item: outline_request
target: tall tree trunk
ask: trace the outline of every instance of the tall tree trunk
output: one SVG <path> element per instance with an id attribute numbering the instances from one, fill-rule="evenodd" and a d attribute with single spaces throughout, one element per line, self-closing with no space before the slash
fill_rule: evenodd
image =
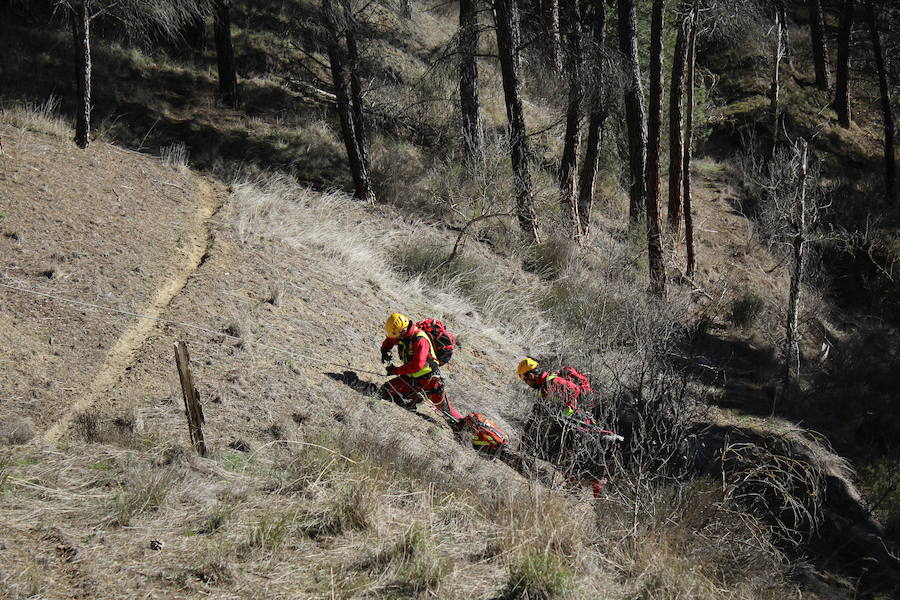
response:
<path id="1" fill-rule="evenodd" d="M 328 29 L 327 49 L 343 139 L 354 184 L 354 196 L 371 204 L 375 202 L 375 197 L 372 189 L 367 165 L 363 158 L 363 154 L 358 145 L 358 137 L 355 130 L 355 118 L 349 90 L 349 75 L 345 67 L 344 51 L 341 47 L 340 42 L 343 25 L 339 23 L 331 0 L 323 0 L 323 11 Z"/>
<path id="2" fill-rule="evenodd" d="M 849 128 L 851 121 L 851 111 L 849 93 L 849 66 L 850 42 L 852 27 L 855 0 L 843 0 L 841 10 L 838 41 L 838 47 L 834 105 L 840 125 L 845 128 Z"/>
<path id="3" fill-rule="evenodd" d="M 214 26 L 217 56 L 219 93 L 223 101 L 229 106 L 237 109 L 238 103 L 238 94 L 234 54 L 232 42 L 229 0 L 216 0 L 214 20 Z"/>
<path id="4" fill-rule="evenodd" d="M 653 0 L 651 18 L 650 63 L 650 106 L 648 124 L 648 146 L 646 172 L 646 209 L 648 252 L 651 287 L 651 293 L 662 297 L 665 293 L 665 270 L 662 257 L 661 240 L 661 230 L 659 214 L 660 186 L 660 156 L 662 117 L 662 100 L 663 92 L 662 69 L 664 10 L 664 0 Z"/>
<path id="5" fill-rule="evenodd" d="M 883 118 L 884 140 L 885 186 L 885 197 L 890 206 L 896 201 L 896 179 L 894 149 L 894 124 L 885 58 L 878 29 L 876 15 L 873 3 L 869 2 L 866 7 L 869 35 L 870 35 L 879 81 L 880 96 Z"/>
<path id="6" fill-rule="evenodd" d="M 546 17 L 550 42 L 551 45 L 550 50 L 552 65 L 554 69 L 558 74 L 562 69 L 562 39 L 560 23 L 560 0 L 548 0 Z"/>
<path id="7" fill-rule="evenodd" d="M 827 49 L 821 0 L 807 0 L 807 4 L 809 15 L 812 49 L 816 81 L 816 85 L 823 90 L 829 90 L 831 86 L 831 81 L 829 67 L 829 61 Z"/>
<path id="8" fill-rule="evenodd" d="M 356 27 L 349 0 L 341 0 L 342 9 L 346 26 L 344 37 L 346 42 L 351 96 L 351 104 L 356 142 L 363 165 L 368 174 L 370 170 L 367 135 L 367 127 L 364 112 L 362 85 L 359 72 L 360 68 L 360 60 L 356 37 Z"/>
<path id="9" fill-rule="evenodd" d="M 643 103 L 643 91 L 641 81 L 637 39 L 635 0 L 618 0 L 618 25 L 619 45 L 624 61 L 624 70 L 626 79 L 624 96 L 629 148 L 630 181 L 629 192 L 630 197 L 629 214 L 632 223 L 639 220 L 645 208 L 646 185 L 645 178 L 646 150 L 646 120 Z"/>
<path id="10" fill-rule="evenodd" d="M 669 148 L 668 219 L 669 230 L 673 235 L 675 248 L 677 249 L 682 203 L 682 171 L 684 150 L 683 126 L 684 74 L 688 51 L 688 32 L 690 15 L 686 12 L 688 7 L 687 2 L 681 2 L 678 11 L 679 25 L 673 57 L 669 104 Z"/>
<path id="11" fill-rule="evenodd" d="M 694 96 L 696 57 L 696 36 L 698 3 L 695 2 L 691 15 L 688 47 L 686 97 L 686 114 L 683 171 L 683 205 L 685 228 L 686 263 L 686 274 L 690 279 L 694 274 L 696 262 L 694 243 L 694 233 L 692 213 L 691 176 L 690 168 L 692 159 Z"/>
<path id="12" fill-rule="evenodd" d="M 520 227 L 528 243 L 535 244 L 539 242 L 536 216 L 534 206 L 532 184 L 529 169 L 529 152 L 518 73 L 518 17 L 516 0 L 494 0 L 493 7 L 498 50 L 501 68 L 506 109 L 509 125 L 509 133 L 511 149 L 511 158 L 516 190 L 517 212 Z"/>
<path id="13" fill-rule="evenodd" d="M 791 241 L 792 251 L 792 262 L 786 328 L 785 357 L 785 369 L 783 381 L 783 387 L 785 395 L 789 394 L 790 385 L 793 377 L 799 376 L 800 362 L 800 353 L 798 339 L 798 319 L 799 315 L 801 284 L 805 268 L 805 247 L 807 234 L 806 209 L 807 143 L 801 139 L 797 150 L 800 154 L 799 159 L 799 192 L 792 208 L 794 214 L 792 219 L 793 233 Z"/>
<path id="14" fill-rule="evenodd" d="M 776 9 L 779 14 L 779 19 L 781 24 L 782 48 L 782 58 L 786 61 L 789 66 L 793 67 L 793 58 L 790 43 L 790 36 L 787 17 L 786 9 L 784 0 L 782 0 L 776 3 Z"/>
<path id="15" fill-rule="evenodd" d="M 71 16 L 71 23 L 76 62 L 76 87 L 78 107 L 76 113 L 75 136 L 74 141 L 79 148 L 84 149 L 90 144 L 91 83 L 90 21 L 90 0 L 78 0 L 74 4 Z"/>
<path id="16" fill-rule="evenodd" d="M 774 160 L 779 136 L 779 122 L 780 76 L 780 64 L 784 55 L 783 30 L 784 25 L 782 20 L 784 16 L 783 6 L 775 9 L 773 33 L 774 37 L 772 63 L 772 72 L 769 95 L 770 104 L 769 109 L 769 117 L 772 130 L 772 137 L 770 157 Z"/>
<path id="17" fill-rule="evenodd" d="M 576 0 L 563 0 L 563 4 L 566 45 L 566 75 L 569 80 L 569 85 L 564 144 L 559 173 L 560 197 L 560 205 L 563 217 L 573 239 L 580 239 L 580 222 L 578 214 L 578 206 L 575 200 L 577 168 L 577 154 L 580 144 L 581 134 L 580 129 L 582 96 L 583 96 L 580 17 Z"/>
<path id="18" fill-rule="evenodd" d="M 479 35 L 478 31 L 477 0 L 460 0 L 459 15 L 459 81 L 460 103 L 465 148 L 469 157 L 481 156 L 483 144 L 483 137 L 480 114 L 478 81 L 477 52 Z"/>
<path id="19" fill-rule="evenodd" d="M 588 0 L 583 7 L 594 11 L 591 26 L 593 33 L 593 48 L 591 66 L 595 74 L 591 79 L 592 85 L 589 104 L 590 108 L 588 131 L 578 189 L 578 212 L 582 236 L 586 238 L 590 229 L 594 187 L 599 164 L 600 148 L 604 122 L 608 112 L 603 100 L 604 75 L 603 52 L 605 44 L 605 28 L 606 10 L 605 1 L 592 1 Z"/>

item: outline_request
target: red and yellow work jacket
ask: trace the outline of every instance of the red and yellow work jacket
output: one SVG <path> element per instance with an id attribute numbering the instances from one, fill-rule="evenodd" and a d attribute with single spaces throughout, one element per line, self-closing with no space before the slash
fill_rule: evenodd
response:
<path id="1" fill-rule="evenodd" d="M 544 372 L 538 380 L 538 388 L 540 395 L 544 398 L 551 398 L 556 400 L 565 406 L 563 413 L 566 416 L 573 416 L 578 410 L 578 405 L 579 387 L 574 383 L 564 378 L 552 373 Z"/>
<path id="2" fill-rule="evenodd" d="M 395 369 L 394 375 L 406 375 L 413 378 L 420 378 L 431 374 L 437 367 L 437 359 L 430 339 L 426 333 L 415 325 L 411 325 L 406 336 L 399 338 L 386 337 L 380 348 L 383 353 L 389 351 L 396 345 L 399 351 L 400 359 L 404 363 Z"/>

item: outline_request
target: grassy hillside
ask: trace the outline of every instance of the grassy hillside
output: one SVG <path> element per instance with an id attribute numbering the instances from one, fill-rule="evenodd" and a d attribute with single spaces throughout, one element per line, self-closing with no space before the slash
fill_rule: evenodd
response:
<path id="1" fill-rule="evenodd" d="M 414 4 L 411 20 L 380 4 L 364 14 L 364 63 L 378 205 L 364 207 L 342 193 L 351 186 L 308 2 L 233 5 L 242 103 L 236 111 L 215 100 L 214 47 L 191 53 L 176 39 L 140 46 L 100 19 L 94 42 L 96 142 L 82 153 L 72 146 L 69 38 L 60 16 L 14 5 L 0 29 L 10 43 L 0 75 L 2 160 L 0 312 L 0 593 L 9 597 L 510 598 L 812 598 L 890 597 L 897 584 L 897 561 L 888 553 L 898 518 L 892 406 L 897 288 L 891 276 L 897 216 L 872 199 L 879 147 L 870 73 L 853 82 L 862 106 L 850 132 L 832 124 L 828 97 L 810 87 L 806 37 L 796 27 L 794 64 L 785 78 L 786 118 L 793 132 L 812 134 L 832 203 L 825 217 L 829 234 L 816 243 L 820 274 L 805 286 L 802 324 L 804 375 L 791 403 L 778 393 L 788 268 L 766 225 L 745 157 L 753 139 L 765 140 L 765 48 L 716 38 L 706 43 L 701 61 L 699 156 L 693 167 L 699 265 L 693 281 L 680 278 L 683 256 L 669 253 L 670 294 L 663 302 L 646 297 L 646 238 L 624 218 L 623 129 L 616 102 L 607 132 L 592 236 L 579 248 L 559 228 L 555 169 L 562 136 L 563 84 L 536 50 L 525 56 L 525 95 L 544 244 L 523 249 L 512 217 L 488 219 L 460 233 L 469 218 L 513 208 L 503 100 L 490 32 L 482 38 L 481 85 L 488 149 L 480 166 L 465 163 L 455 130 L 455 4 Z M 604 502 L 541 460 L 524 460 L 523 434 L 533 399 L 514 375 L 515 363 L 529 353 L 551 365 L 574 364 L 591 373 L 609 427 L 629 433 Z M 376 397 L 383 318 L 394 310 L 446 319 L 461 340 L 446 385 L 457 408 L 487 413 L 512 435 L 513 450 L 502 460 L 479 456 L 425 407 L 409 413 Z M 187 340 L 205 413 L 209 458 L 189 451 L 171 343 Z M 863 490 L 842 454 L 863 467 Z"/>

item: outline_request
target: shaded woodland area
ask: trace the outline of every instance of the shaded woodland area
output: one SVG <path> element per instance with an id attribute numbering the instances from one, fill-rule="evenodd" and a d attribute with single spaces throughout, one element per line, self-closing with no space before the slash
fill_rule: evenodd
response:
<path id="1" fill-rule="evenodd" d="M 0 1 L 0 36 L 9 43 L 0 60 L 0 97 L 8 124 L 28 131 L 28 113 L 54 114 L 71 125 L 73 153 L 106 142 L 193 169 L 238 191 L 250 182 L 282 196 L 340 192 L 375 221 L 392 220 L 398 229 L 382 238 L 385 269 L 434 293 L 461 297 L 517 344 L 555 366 L 574 363 L 593 375 L 599 415 L 611 428 L 630 432 L 618 462 L 626 538 L 638 540 L 638 513 L 651 522 L 687 496 L 714 498 L 721 519 L 683 527 L 714 540 L 748 535 L 727 569 L 709 558 L 713 570 L 736 572 L 760 559 L 782 581 L 816 595 L 823 584 L 840 597 L 888 598 L 900 591 L 900 420 L 896 392 L 900 377 L 900 213 L 896 177 L 895 123 L 900 87 L 900 7 L 873 0 L 523 0 L 396 1 L 66 0 L 54 2 Z M 549 543 L 541 558 L 561 570 L 582 568 L 585 554 Z M 788 587 L 763 590 L 756 574 L 752 583 L 709 579 L 741 596 L 776 597 Z M 503 417 L 524 432 L 526 418 L 506 407 L 535 402 L 509 391 Z M 613 461 L 580 445 L 565 457 L 574 464 Z M 369 449 L 335 446 L 356 461 L 374 460 Z M 499 598 L 530 597 L 512 579 Z M 409 596 L 441 589 L 438 580 L 408 589 Z M 309 242 L 310 252 L 337 252 L 326 243 Z M 555 464 L 557 475 L 578 469 Z"/>

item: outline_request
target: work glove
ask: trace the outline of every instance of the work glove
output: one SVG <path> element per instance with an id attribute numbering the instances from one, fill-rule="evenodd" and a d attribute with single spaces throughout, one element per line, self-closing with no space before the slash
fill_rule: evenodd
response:
<path id="1" fill-rule="evenodd" d="M 389 350 L 382 350 L 381 353 L 381 361 L 382 363 L 386 363 L 390 362 L 391 358 L 391 351 Z"/>
<path id="2" fill-rule="evenodd" d="M 388 376 L 392 376 L 395 374 L 396 368 L 394 365 L 388 365 L 386 368 L 386 373 Z"/>

